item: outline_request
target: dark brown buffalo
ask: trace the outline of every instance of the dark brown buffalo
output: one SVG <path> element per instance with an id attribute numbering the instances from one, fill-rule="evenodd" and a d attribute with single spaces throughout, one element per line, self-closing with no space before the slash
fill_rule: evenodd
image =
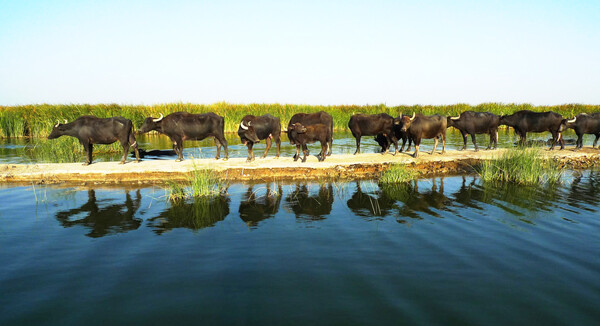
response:
<path id="1" fill-rule="evenodd" d="M 356 147 L 355 155 L 360 153 L 360 141 L 362 136 L 375 136 L 379 134 L 386 138 L 387 142 L 395 145 L 395 156 L 398 152 L 398 140 L 396 137 L 394 130 L 394 118 L 388 114 L 382 113 L 380 114 L 371 115 L 359 114 L 353 115 L 348 122 L 348 126 L 356 140 Z M 389 151 L 389 146 L 383 153 L 385 154 Z"/>
<path id="2" fill-rule="evenodd" d="M 447 127 L 453 127 L 459 130 L 463 136 L 464 146 L 460 150 L 466 149 L 467 145 L 467 136 L 470 135 L 476 151 L 478 151 L 475 134 L 490 134 L 490 143 L 486 149 L 497 148 L 498 136 L 498 128 L 500 121 L 500 116 L 487 112 L 483 112 L 465 111 L 455 117 L 447 117 Z"/>
<path id="3" fill-rule="evenodd" d="M 328 128 L 329 136 L 328 150 L 326 155 L 329 156 L 332 154 L 333 128 L 333 120 L 332 116 L 327 113 L 323 111 L 313 113 L 300 113 L 293 115 L 288 124 L 288 128 L 287 132 L 289 140 L 292 145 L 296 144 L 297 146 L 297 154 L 299 148 L 296 143 L 296 138 L 297 136 L 296 131 L 292 130 L 290 132 L 290 126 L 296 123 L 300 123 L 304 126 L 308 126 L 316 124 L 323 124 Z M 325 155 L 325 152 L 318 154 L 319 157 Z M 296 154 L 293 159 L 297 159 Z"/>
<path id="4" fill-rule="evenodd" d="M 266 140 L 266 144 L 267 146 L 262 158 L 266 157 L 272 145 L 272 139 L 275 141 L 277 149 L 276 158 L 279 158 L 281 141 L 280 137 L 281 133 L 281 126 L 280 119 L 269 114 L 266 114 L 261 116 L 247 115 L 242 119 L 238 128 L 238 134 L 243 144 L 248 147 L 248 155 L 247 162 L 251 161 L 255 159 L 253 151 L 253 145 L 261 140 Z"/>
<path id="5" fill-rule="evenodd" d="M 415 145 L 415 150 L 413 157 L 418 157 L 420 143 L 422 138 L 428 139 L 433 138 L 435 139 L 434 147 L 431 153 L 433 155 L 437 147 L 440 136 L 442 137 L 443 147 L 442 154 L 445 154 L 446 131 L 447 125 L 447 118 L 437 114 L 436 115 L 426 116 L 421 114 L 417 115 L 413 113 L 412 117 L 405 115 L 399 117 L 395 119 L 394 123 L 400 127 L 402 132 L 407 133 L 407 136 L 412 139 Z"/>
<path id="6" fill-rule="evenodd" d="M 591 134 L 595 135 L 595 139 L 593 144 L 593 148 L 595 148 L 600 137 L 600 113 L 589 114 L 583 113 L 579 114 L 572 119 L 563 119 L 560 126 L 559 130 L 561 133 L 565 130 L 569 128 L 574 129 L 578 137 L 576 144 L 576 150 L 582 148 L 583 138 L 583 134 Z"/>
<path id="7" fill-rule="evenodd" d="M 320 161 L 324 161 L 326 156 L 327 147 L 331 142 L 331 130 L 329 126 L 322 124 L 315 124 L 307 126 L 304 126 L 300 123 L 296 123 L 288 126 L 288 134 L 292 131 L 295 135 L 296 153 L 294 157 L 295 162 L 299 157 L 300 146 L 304 154 L 302 162 L 306 162 L 306 159 L 309 152 L 306 145 L 318 141 L 321 143 L 321 151 L 317 156 Z"/>
<path id="8" fill-rule="evenodd" d="M 506 125 L 514 128 L 515 132 L 520 138 L 520 144 L 525 145 L 527 141 L 527 132 L 551 132 L 553 139 L 550 150 L 554 149 L 556 142 L 559 141 L 562 149 L 564 149 L 564 140 L 562 140 L 562 133 L 560 130 L 560 126 L 563 118 L 560 114 L 553 112 L 535 112 L 528 110 L 522 110 L 510 115 L 502 115 L 500 118 L 500 125 Z"/>
<path id="9" fill-rule="evenodd" d="M 192 114 L 185 112 L 176 112 L 165 116 L 162 115 L 158 118 L 149 117 L 145 119 L 139 131 L 145 133 L 153 130 L 166 135 L 170 138 L 173 143 L 173 148 L 179 157 L 175 161 L 182 161 L 184 158 L 182 153 L 184 140 L 202 140 L 208 137 L 213 137 L 217 148 L 217 153 L 215 159 L 219 159 L 222 145 L 225 151 L 225 160 L 228 160 L 228 153 L 227 142 L 224 136 L 224 118 L 214 113 Z"/>
<path id="10" fill-rule="evenodd" d="M 120 163 L 123 164 L 126 162 L 127 154 L 130 146 L 133 147 L 136 155 L 136 162 L 140 162 L 138 148 L 134 133 L 134 127 L 132 121 L 122 117 L 100 118 L 93 116 L 82 116 L 71 122 L 62 124 L 60 123 L 56 124 L 47 139 L 54 139 L 64 135 L 71 136 L 77 138 L 86 151 L 86 161 L 83 165 L 88 165 L 92 163 L 93 144 L 111 144 L 117 141 L 121 143 L 124 152 L 123 157 Z"/>

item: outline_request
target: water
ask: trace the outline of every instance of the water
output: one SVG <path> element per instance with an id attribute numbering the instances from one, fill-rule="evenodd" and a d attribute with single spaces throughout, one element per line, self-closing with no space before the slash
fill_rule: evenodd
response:
<path id="1" fill-rule="evenodd" d="M 42 162 L 34 156 L 26 154 L 25 147 L 34 145 L 38 139 L 0 139 L 0 163 L 35 163 Z M 202 141 L 184 141 L 184 157 L 189 158 L 214 158 L 216 153 L 216 148 L 212 139 L 206 139 Z M 147 150 L 172 150 L 172 144 L 167 136 L 149 135 L 137 135 L 140 148 Z M 355 152 L 356 146 L 355 140 L 350 132 L 334 132 L 333 154 L 351 154 Z M 229 145 L 230 157 L 247 157 L 247 147 L 241 144 L 237 134 L 230 133 L 225 135 Z M 447 133 L 447 149 L 455 150 L 462 147 L 463 139 L 460 133 L 451 127 Z M 513 147 L 518 138 L 511 129 L 507 130 L 503 128 L 499 133 L 499 147 Z M 117 161 L 121 159 L 122 152 L 108 154 L 98 153 L 106 145 L 95 145 L 94 161 Z M 361 139 L 361 153 L 372 153 L 380 151 L 380 147 L 374 140 L 372 136 L 366 136 Z M 295 146 L 290 145 L 286 135 L 282 135 L 281 156 L 286 157 L 292 157 L 296 152 Z M 548 133 L 529 133 L 528 140 L 546 140 L 552 137 Z M 489 135 L 477 135 L 477 142 L 480 148 L 485 149 L 489 144 Z M 420 150 L 424 152 L 431 151 L 434 142 L 431 138 L 422 141 Z M 266 143 L 263 141 L 253 147 L 257 158 L 261 156 L 266 148 Z M 320 143 L 309 145 L 310 155 L 315 155 L 320 152 Z M 584 135 L 584 146 L 592 146 L 594 135 Z M 565 139 L 573 139 L 573 145 L 577 137 L 571 129 L 564 133 Z M 146 159 L 163 159 L 174 160 L 176 156 L 147 156 Z M 275 156 L 276 150 L 275 143 L 268 154 L 271 157 Z M 473 150 L 473 145 L 469 136 L 467 150 Z M 441 151 L 441 142 L 437 149 Z M 85 159 L 82 152 L 81 161 Z M 410 149 L 414 151 L 414 146 Z"/>
<path id="2" fill-rule="evenodd" d="M 596 325 L 600 317 L 600 258 L 600 172 L 588 171 L 566 179 L 560 187 L 527 187 L 486 185 L 473 176 L 427 179 L 397 187 L 381 188 L 374 182 L 230 185 L 228 196 L 206 201 L 189 201 L 177 206 L 166 203 L 162 188 L 108 188 L 0 187 L 0 325 L 59 324 L 63 325 L 152 324 L 317 324 L 518 325 Z"/>

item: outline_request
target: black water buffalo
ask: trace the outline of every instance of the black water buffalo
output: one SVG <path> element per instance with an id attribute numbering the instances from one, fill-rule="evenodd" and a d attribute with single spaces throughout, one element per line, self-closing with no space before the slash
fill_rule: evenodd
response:
<path id="1" fill-rule="evenodd" d="M 442 154 L 445 154 L 446 131 L 447 125 L 447 118 L 437 114 L 435 115 L 427 116 L 420 114 L 414 114 L 414 112 L 412 117 L 405 115 L 400 116 L 394 120 L 394 124 L 401 128 L 401 131 L 407 133 L 408 138 L 412 139 L 415 145 L 415 150 L 413 157 L 418 157 L 420 143 L 422 138 L 428 139 L 435 138 L 434 147 L 431 153 L 433 155 L 437 147 L 440 135 L 442 137 L 443 147 Z"/>
<path id="2" fill-rule="evenodd" d="M 266 144 L 267 146 L 262 158 L 265 158 L 272 144 L 272 139 L 275 141 L 277 149 L 276 158 L 279 158 L 281 141 L 280 137 L 281 133 L 281 126 L 280 119 L 269 114 L 266 114 L 261 116 L 247 115 L 241 120 L 238 130 L 238 134 L 243 144 L 248 146 L 248 155 L 247 162 L 254 160 L 253 145 L 261 140 L 266 139 Z"/>
<path id="3" fill-rule="evenodd" d="M 402 139 L 402 145 L 399 152 L 403 152 L 407 139 L 409 144 L 406 150 L 410 152 L 412 144 L 412 140 L 406 132 L 402 132 L 400 127 L 394 123 L 394 131 L 395 135 L 398 140 Z M 381 147 L 381 153 L 386 152 L 391 144 L 391 142 L 389 142 L 387 137 L 380 133 L 373 138 Z M 400 116 L 395 119 L 401 119 L 401 116 Z"/>
<path id="4" fill-rule="evenodd" d="M 396 137 L 394 130 L 394 118 L 388 114 L 382 113 L 380 114 L 371 115 L 359 114 L 353 115 L 348 122 L 348 126 L 356 140 L 356 147 L 355 155 L 360 153 L 360 141 L 362 136 L 375 136 L 379 134 L 383 135 L 389 143 L 393 143 L 395 146 L 395 151 L 394 155 L 396 155 L 398 151 L 398 140 Z M 383 153 L 384 154 L 388 152 L 389 146 Z"/>
<path id="5" fill-rule="evenodd" d="M 300 146 L 302 146 L 303 156 L 302 162 L 306 162 L 306 159 L 309 152 L 306 145 L 318 141 L 321 143 L 321 151 L 317 156 L 320 161 L 324 161 L 326 156 L 327 147 L 332 141 L 330 128 L 331 127 L 323 124 L 315 124 L 307 126 L 304 126 L 300 123 L 296 123 L 288 126 L 288 134 L 293 131 L 295 135 L 294 139 L 296 146 L 296 153 L 294 157 L 295 162 L 299 157 Z"/>
<path id="6" fill-rule="evenodd" d="M 332 116 L 327 113 L 322 111 L 315 113 L 299 113 L 292 116 L 288 124 L 288 128 L 287 132 L 289 140 L 292 145 L 296 144 L 296 132 L 293 130 L 290 131 L 290 126 L 296 123 L 300 123 L 304 126 L 308 126 L 316 124 L 321 124 L 325 125 L 328 129 L 329 135 L 329 139 L 327 155 L 328 156 L 332 155 L 333 127 L 333 120 Z M 321 156 L 325 155 L 325 152 L 318 154 Z M 296 159 L 298 154 L 293 157 Z M 299 148 L 297 145 L 297 154 Z"/>
<path id="7" fill-rule="evenodd" d="M 123 157 L 120 163 L 123 164 L 126 162 L 127 154 L 130 146 L 133 147 L 136 155 L 136 162 L 140 162 L 138 148 L 134 133 L 134 127 L 132 121 L 122 117 L 100 118 L 93 116 L 82 116 L 72 122 L 61 124 L 59 121 L 54 127 L 47 139 L 54 139 L 64 135 L 71 136 L 77 138 L 86 151 L 86 163 L 83 165 L 88 165 L 92 163 L 93 144 L 111 144 L 117 141 L 121 143 L 124 152 Z"/>
<path id="8" fill-rule="evenodd" d="M 478 151 L 475 134 L 490 134 L 490 143 L 486 149 L 497 148 L 498 136 L 498 128 L 500 121 L 500 116 L 487 112 L 464 111 L 456 117 L 447 117 L 447 127 L 453 127 L 459 130 L 463 136 L 464 146 L 460 150 L 464 150 L 467 146 L 467 136 L 470 135 L 476 151 Z"/>
<path id="9" fill-rule="evenodd" d="M 578 137 L 576 144 L 576 149 L 582 148 L 583 136 L 585 134 L 591 134 L 595 135 L 595 139 L 593 144 L 593 148 L 595 148 L 600 137 L 600 113 L 589 114 L 583 113 L 579 114 L 572 119 L 562 119 L 559 131 L 560 133 L 569 128 L 574 129 Z"/>
<path id="10" fill-rule="evenodd" d="M 185 112 L 175 112 L 163 117 L 162 113 L 159 118 L 148 117 L 144 121 L 139 130 L 142 134 L 153 130 L 166 135 L 170 138 L 173 143 L 173 148 L 179 157 L 175 161 L 182 161 L 184 158 L 182 153 L 184 140 L 202 140 L 208 137 L 213 137 L 217 148 L 217 153 L 215 159 L 219 159 L 222 145 L 224 147 L 225 155 L 224 161 L 228 159 L 228 153 L 227 142 L 224 136 L 224 118 L 214 113 L 192 114 Z"/>
<path id="11" fill-rule="evenodd" d="M 560 140 L 561 149 L 564 149 L 564 142 L 562 139 L 562 134 L 560 130 L 560 126 L 563 118 L 560 114 L 553 112 L 535 112 L 528 110 L 523 110 L 509 115 L 502 115 L 500 118 L 500 125 L 505 125 L 511 127 L 513 127 L 516 133 L 520 138 L 521 145 L 525 145 L 527 140 L 527 132 L 543 132 L 548 131 L 552 133 L 553 141 L 550 150 L 554 149 L 556 142 Z"/>

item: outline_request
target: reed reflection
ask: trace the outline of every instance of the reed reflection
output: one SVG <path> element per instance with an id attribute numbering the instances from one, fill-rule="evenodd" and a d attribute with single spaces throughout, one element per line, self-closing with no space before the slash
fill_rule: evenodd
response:
<path id="1" fill-rule="evenodd" d="M 97 238 L 109 235 L 126 232 L 138 229 L 142 222 L 142 219 L 133 217 L 140 206 L 142 197 L 138 189 L 133 200 L 128 190 L 126 193 L 124 204 L 114 204 L 104 205 L 104 203 L 113 201 L 109 199 L 103 200 L 97 200 L 95 190 L 91 189 L 88 192 L 88 201 L 80 207 L 58 212 L 56 214 L 56 218 L 63 227 L 83 226 L 91 231 L 85 235 L 89 237 Z M 80 218 L 81 215 L 85 216 Z"/>
<path id="2" fill-rule="evenodd" d="M 229 205 L 230 199 L 226 196 L 219 196 L 211 198 L 198 198 L 188 201 L 183 200 L 171 203 L 169 207 L 157 216 L 148 220 L 148 226 L 151 227 L 156 234 L 160 235 L 173 229 L 180 228 L 186 228 L 195 231 L 208 227 L 212 227 L 218 222 L 224 220 L 229 213 Z"/>
<path id="3" fill-rule="evenodd" d="M 294 190 L 290 192 L 286 198 L 286 207 L 293 211 L 297 218 L 306 221 L 316 221 L 324 219 L 331 213 L 334 198 L 333 187 L 331 183 L 324 184 L 308 186 L 305 184 L 297 184 Z M 313 190 L 318 187 L 316 194 Z"/>
<path id="4" fill-rule="evenodd" d="M 412 182 L 402 183 L 394 185 L 382 187 L 382 191 L 386 197 L 403 204 L 398 206 L 398 211 L 399 217 L 405 216 L 415 219 L 422 219 L 420 213 L 424 213 L 436 217 L 441 217 L 437 210 L 449 210 L 448 207 L 453 201 L 444 194 L 444 178 L 439 178 L 439 185 L 435 178 L 430 180 L 432 186 L 424 190 L 422 184 L 420 187 L 419 183 L 424 183 L 416 180 Z M 400 218 L 397 222 L 404 223 Z"/>
<path id="5" fill-rule="evenodd" d="M 393 209 L 397 209 L 396 201 L 388 196 L 386 192 L 372 183 L 367 183 L 363 185 L 361 182 L 356 182 L 356 190 L 347 202 L 347 206 L 355 215 L 370 219 L 379 219 L 390 214 Z M 362 190 L 364 186 L 366 192 Z"/>
<path id="6" fill-rule="evenodd" d="M 274 217 L 278 211 L 282 197 L 283 191 L 281 185 L 277 185 L 277 190 L 271 190 L 271 184 L 266 184 L 266 193 L 262 195 L 261 189 L 254 190 L 254 186 L 249 186 L 240 203 L 239 210 L 240 218 L 251 228 L 256 228 L 260 222 L 266 219 Z"/>

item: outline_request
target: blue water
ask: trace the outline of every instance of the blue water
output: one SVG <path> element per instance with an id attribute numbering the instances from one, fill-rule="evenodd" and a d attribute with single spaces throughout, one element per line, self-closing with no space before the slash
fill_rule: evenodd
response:
<path id="1" fill-rule="evenodd" d="M 226 197 L 173 204 L 166 202 L 164 189 L 17 187 L 0 187 L 0 325 L 218 324 L 285 325 L 377 324 L 456 325 L 596 325 L 600 319 L 600 172 L 588 171 L 568 177 L 560 187 L 523 187 L 485 184 L 473 176 L 428 179 L 390 188 L 381 188 L 374 182 L 231 185 Z"/>

